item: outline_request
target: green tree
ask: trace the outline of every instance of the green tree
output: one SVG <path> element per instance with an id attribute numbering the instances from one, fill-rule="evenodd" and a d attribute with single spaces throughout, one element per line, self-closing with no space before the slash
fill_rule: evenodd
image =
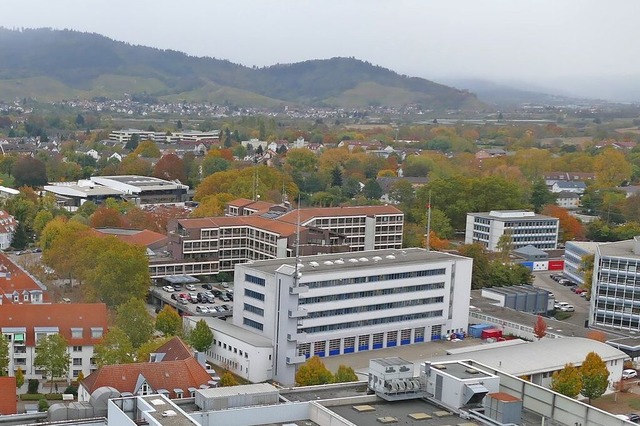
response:
<path id="1" fill-rule="evenodd" d="M 338 165 L 336 165 L 331 171 L 331 186 L 342 187 L 343 183 L 343 180 L 342 171 Z"/>
<path id="2" fill-rule="evenodd" d="M 129 150 L 130 151 L 135 151 L 138 146 L 140 141 L 139 139 L 139 135 L 137 134 L 132 134 L 130 138 L 125 145 L 125 149 Z"/>
<path id="3" fill-rule="evenodd" d="M 48 402 L 45 398 L 41 398 L 38 402 L 38 410 L 39 412 L 43 412 L 47 411 L 49 407 L 49 403 Z"/>
<path id="4" fill-rule="evenodd" d="M 37 237 L 39 238 L 43 230 L 48 223 L 53 219 L 53 215 L 50 211 L 46 210 L 40 210 L 36 215 L 34 219 L 33 228 L 35 232 Z"/>
<path id="5" fill-rule="evenodd" d="M 22 387 L 24 385 L 25 379 L 24 373 L 21 367 L 19 365 L 15 375 L 16 381 L 16 386 L 18 389 Z"/>
<path id="6" fill-rule="evenodd" d="M 235 377 L 228 371 L 226 371 L 222 376 L 220 382 L 220 386 L 223 387 L 235 386 L 239 384 L 238 383 Z"/>
<path id="7" fill-rule="evenodd" d="M 533 206 L 535 212 L 540 213 L 545 205 L 555 203 L 556 197 L 548 188 L 545 181 L 540 178 L 534 181 L 532 185 L 530 202 Z"/>
<path id="8" fill-rule="evenodd" d="M 581 259 L 581 264 L 579 270 L 583 273 L 584 277 L 584 282 L 583 286 L 587 291 L 587 300 L 590 300 L 591 292 L 592 290 L 593 272 L 595 258 L 595 254 L 586 254 Z"/>
<path id="9" fill-rule="evenodd" d="M 182 320 L 180 316 L 176 310 L 169 305 L 165 305 L 161 311 L 158 314 L 156 318 L 155 328 L 160 331 L 164 334 L 168 336 L 176 336 L 181 334 L 182 330 Z"/>
<path id="10" fill-rule="evenodd" d="M 210 347 L 213 340 L 213 334 L 211 330 L 207 324 L 205 320 L 201 319 L 196 323 L 195 327 L 191 331 L 189 337 L 189 341 L 193 348 L 199 352 L 204 352 Z"/>
<path id="11" fill-rule="evenodd" d="M 102 301 L 112 308 L 118 306 L 127 301 L 132 297 L 142 299 L 146 296 L 150 280 L 148 266 L 148 259 L 144 247 L 126 243 L 115 237 L 102 237 L 88 236 L 83 238 L 78 248 L 80 252 L 75 254 L 80 276 L 87 285 L 87 294 L 90 299 Z"/>
<path id="12" fill-rule="evenodd" d="M 9 358 L 9 342 L 4 334 L 0 334 L 0 376 L 4 376 L 8 374 Z"/>
<path id="13" fill-rule="evenodd" d="M 358 381 L 358 378 L 354 371 L 352 367 L 346 366 L 344 365 L 340 365 L 334 377 L 334 382 L 337 383 L 349 382 Z"/>
<path id="14" fill-rule="evenodd" d="M 136 349 L 151 339 L 154 331 L 154 321 L 152 316 L 147 310 L 145 302 L 142 299 L 132 298 L 127 302 L 118 306 L 115 324 L 119 328 L 124 331 L 129 338 L 134 349 Z"/>
<path id="15" fill-rule="evenodd" d="M 582 377 L 580 370 L 568 362 L 562 370 L 557 371 L 552 374 L 551 389 L 561 394 L 572 398 L 576 398 L 580 392 L 583 386 Z"/>
<path id="16" fill-rule="evenodd" d="M 44 371 L 46 376 L 50 377 L 52 384 L 55 377 L 61 377 L 67 374 L 72 359 L 67 351 L 68 343 L 64 337 L 59 334 L 52 334 L 39 339 L 36 345 L 36 355 L 34 361 L 34 365 Z M 53 386 L 50 391 L 53 392 Z"/>
<path id="17" fill-rule="evenodd" d="M 229 170 L 231 167 L 231 162 L 221 157 L 206 157 L 202 162 L 202 177 L 206 177 L 213 174 L 217 172 Z"/>
<path id="18" fill-rule="evenodd" d="M 472 289 L 480 289 L 488 286 L 490 281 L 491 265 L 485 249 L 482 245 L 478 243 L 461 246 L 458 250 L 461 255 L 472 258 L 473 259 L 472 276 Z"/>
<path id="19" fill-rule="evenodd" d="M 508 261 L 510 255 L 514 247 L 513 238 L 511 230 L 505 230 L 505 232 L 500 236 L 496 246 L 497 249 L 500 253 L 503 261 Z"/>
<path id="20" fill-rule="evenodd" d="M 22 156 L 17 159 L 13 165 L 11 174 L 14 178 L 17 185 L 20 186 L 28 186 L 35 187 L 44 185 L 48 183 L 45 163 L 36 158 L 29 156 Z"/>
<path id="21" fill-rule="evenodd" d="M 586 357 L 582 364 L 580 370 L 582 377 L 582 385 L 581 394 L 588 399 L 589 404 L 591 404 L 591 400 L 600 397 L 606 391 L 608 384 L 608 378 L 610 374 L 605 363 L 599 355 L 595 352 L 590 352 Z"/>
<path id="22" fill-rule="evenodd" d="M 152 158 L 160 158 L 161 154 L 160 150 L 154 142 L 150 140 L 146 140 L 141 142 L 134 151 L 134 153 L 141 157 Z"/>
<path id="23" fill-rule="evenodd" d="M 365 197 L 370 200 L 378 200 L 383 196 L 383 191 L 376 179 L 370 179 L 366 181 L 362 191 Z"/>
<path id="24" fill-rule="evenodd" d="M 313 356 L 306 361 L 302 366 L 300 366 L 295 376 L 296 383 L 301 386 L 321 385 L 322 384 L 333 383 L 333 374 L 326 368 L 324 364 L 318 356 Z"/>
<path id="25" fill-rule="evenodd" d="M 111 327 L 100 344 L 95 345 L 95 356 L 96 364 L 100 367 L 105 365 L 124 364 L 133 362 L 133 347 L 129 338 L 125 332 L 118 327 Z"/>
<path id="26" fill-rule="evenodd" d="M 27 234 L 26 227 L 23 223 L 19 223 L 13 236 L 11 244 L 12 247 L 18 249 L 22 249 L 26 248 L 29 242 L 29 239 Z"/>

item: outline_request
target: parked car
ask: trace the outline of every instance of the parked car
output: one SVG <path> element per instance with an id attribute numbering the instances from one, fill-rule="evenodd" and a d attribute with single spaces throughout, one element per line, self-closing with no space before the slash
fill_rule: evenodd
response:
<path id="1" fill-rule="evenodd" d="M 208 283 L 206 283 L 202 285 L 203 288 L 207 290 L 211 290 L 212 289 L 212 285 Z"/>
<path id="2" fill-rule="evenodd" d="M 219 297 L 223 302 L 230 302 L 231 300 L 224 294 Z"/>
<path id="3" fill-rule="evenodd" d="M 229 288 L 229 284 L 227 282 L 223 282 L 222 284 L 221 282 L 222 287 L 226 289 L 227 288 Z"/>
<path id="4" fill-rule="evenodd" d="M 218 296 L 222 295 L 222 292 L 221 291 L 217 289 L 213 289 L 212 292 L 213 295 L 217 297 L 220 297 Z"/>
<path id="5" fill-rule="evenodd" d="M 173 287 L 171 286 L 165 286 L 164 285 L 163 290 L 169 292 L 173 292 L 175 291 Z"/>
<path id="6" fill-rule="evenodd" d="M 186 305 L 188 304 L 188 302 L 186 298 L 182 298 L 178 297 L 177 301 L 179 304 Z"/>
<path id="7" fill-rule="evenodd" d="M 640 423 L 640 415 L 636 413 L 630 413 L 626 415 L 629 419 L 631 421 L 635 423 Z"/>
<path id="8" fill-rule="evenodd" d="M 197 306 L 196 309 L 196 313 L 199 313 L 206 314 L 210 313 L 210 311 L 208 307 L 206 306 Z"/>
<path id="9" fill-rule="evenodd" d="M 627 379 L 636 378 L 638 375 L 636 370 L 634 369 L 624 369 L 622 373 L 622 379 Z"/>
<path id="10" fill-rule="evenodd" d="M 573 283 L 569 280 L 564 278 L 562 278 L 558 280 L 558 283 L 565 286 L 570 285 Z"/>
<path id="11" fill-rule="evenodd" d="M 554 305 L 555 308 L 563 312 L 574 312 L 575 310 L 574 306 L 570 304 L 567 302 L 559 302 Z"/>
<path id="12" fill-rule="evenodd" d="M 180 284 L 174 284 L 172 285 L 175 290 L 175 291 L 179 291 L 182 290 L 182 285 Z"/>
<path id="13" fill-rule="evenodd" d="M 195 285 L 191 284 L 187 284 L 185 287 L 185 289 L 191 291 L 195 291 L 196 289 Z"/>

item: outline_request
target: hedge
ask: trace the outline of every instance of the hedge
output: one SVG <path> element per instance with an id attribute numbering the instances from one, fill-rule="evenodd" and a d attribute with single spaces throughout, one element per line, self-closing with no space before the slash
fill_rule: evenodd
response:
<path id="1" fill-rule="evenodd" d="M 47 400 L 62 400 L 62 394 L 58 393 L 51 393 L 47 394 L 21 394 L 19 398 L 23 401 L 38 401 L 43 398 Z"/>

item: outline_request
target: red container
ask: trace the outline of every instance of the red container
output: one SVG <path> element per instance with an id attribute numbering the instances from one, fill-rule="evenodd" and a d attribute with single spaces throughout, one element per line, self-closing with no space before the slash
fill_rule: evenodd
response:
<path id="1" fill-rule="evenodd" d="M 482 331 L 481 338 L 483 339 L 487 339 L 492 338 L 497 339 L 502 338 L 502 330 L 496 329 L 487 329 Z"/>
<path id="2" fill-rule="evenodd" d="M 564 260 L 550 260 L 548 263 L 548 269 L 553 271 L 562 270 L 564 269 Z"/>

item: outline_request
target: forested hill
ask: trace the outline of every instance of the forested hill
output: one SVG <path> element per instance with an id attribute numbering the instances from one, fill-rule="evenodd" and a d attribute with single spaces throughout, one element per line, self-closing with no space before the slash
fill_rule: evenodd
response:
<path id="1" fill-rule="evenodd" d="M 137 46 L 115 41 L 100 35 L 64 30 L 37 29 L 17 31 L 0 28 L 0 99 L 32 97 L 44 100 L 54 100 L 102 96 L 118 98 L 125 94 L 144 94 L 167 100 L 209 101 L 219 103 L 229 102 L 241 106 L 275 106 L 286 104 L 341 106 L 346 107 L 376 105 L 399 106 L 416 103 L 435 110 L 448 108 L 475 109 L 482 107 L 475 95 L 423 79 L 402 76 L 390 70 L 351 58 L 336 58 L 260 68 L 251 68 L 218 59 L 193 57 L 180 52 Z"/>

